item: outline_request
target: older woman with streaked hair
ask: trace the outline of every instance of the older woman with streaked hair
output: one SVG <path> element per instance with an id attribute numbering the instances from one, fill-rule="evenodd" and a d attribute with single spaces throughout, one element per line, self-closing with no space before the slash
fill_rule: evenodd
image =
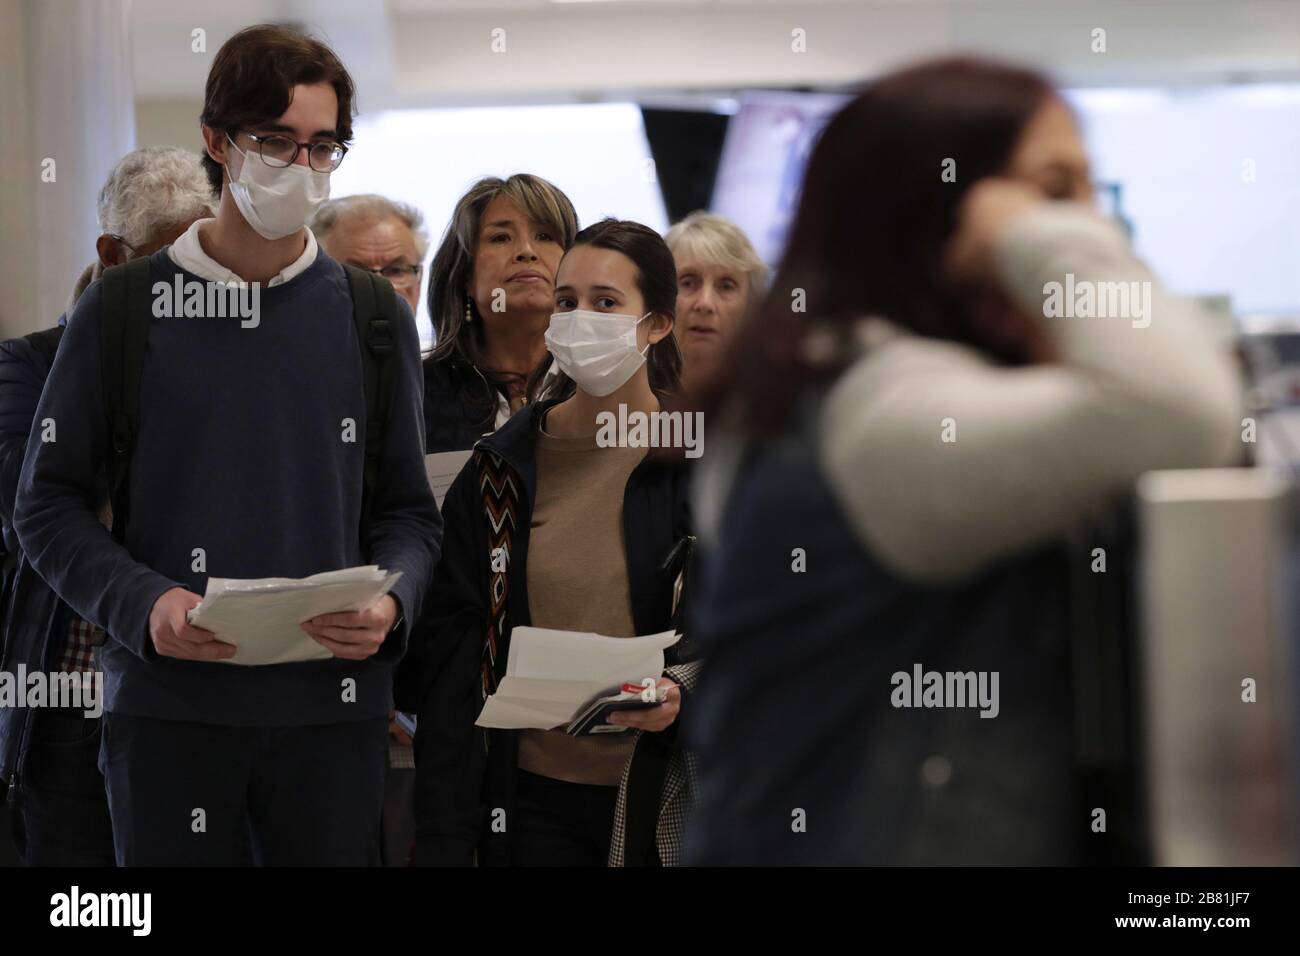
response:
<path id="1" fill-rule="evenodd" d="M 685 375 L 690 380 L 697 380 L 713 368 L 751 301 L 756 302 L 766 288 L 767 268 L 742 230 L 723 216 L 697 210 L 672 226 L 665 237 L 676 263 L 678 277 L 677 322 L 675 332 L 683 354 Z"/>
<path id="2" fill-rule="evenodd" d="M 577 234 L 577 217 L 569 197 L 548 181 L 525 173 L 504 178 L 488 177 L 477 181 L 460 200 L 432 263 L 428 295 L 429 311 L 436 335 L 436 347 L 424 363 L 426 453 L 467 450 L 482 436 L 493 431 L 529 400 L 528 377 L 548 355 L 543 337 L 554 309 L 554 278 L 560 259 Z"/>
<path id="3" fill-rule="evenodd" d="M 425 454 L 429 455 L 467 451 L 532 400 L 547 381 L 539 375 L 530 388 L 532 373 L 549 357 L 544 339 L 554 307 L 554 283 L 560 260 L 577 236 L 577 217 L 569 198 L 550 182 L 528 174 L 481 178 L 460 199 L 431 264 L 427 303 L 437 342 L 424 363 Z M 427 639 L 428 621 L 417 621 L 394 684 L 398 709 L 415 713 L 422 704 L 421 675 L 438 670 L 437 651 Z M 440 470 L 461 467 L 456 463 L 435 465 Z"/>

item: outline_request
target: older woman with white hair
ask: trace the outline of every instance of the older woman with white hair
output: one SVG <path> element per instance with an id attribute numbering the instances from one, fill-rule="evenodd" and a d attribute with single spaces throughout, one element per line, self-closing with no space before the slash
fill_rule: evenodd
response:
<path id="1" fill-rule="evenodd" d="M 697 210 L 671 227 L 665 238 L 676 262 L 678 278 L 677 319 L 675 330 L 684 358 L 684 373 L 688 382 L 699 381 L 712 370 L 751 301 L 756 301 L 766 287 L 767 268 L 742 230 L 723 216 Z"/>

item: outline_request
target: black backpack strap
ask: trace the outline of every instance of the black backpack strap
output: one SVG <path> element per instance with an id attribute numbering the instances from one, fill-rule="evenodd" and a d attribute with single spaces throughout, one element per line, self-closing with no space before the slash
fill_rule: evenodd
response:
<path id="1" fill-rule="evenodd" d="M 368 560 L 371 511 L 385 444 L 387 425 L 390 418 L 395 379 L 393 358 L 397 348 L 397 323 L 398 309 L 395 292 L 389 281 L 371 272 L 345 264 L 353 301 L 353 313 L 362 365 L 366 410 L 366 439 L 360 533 L 363 552 Z"/>
<path id="2" fill-rule="evenodd" d="M 152 314 L 150 303 L 150 258 L 142 257 L 104 271 L 101 299 L 101 374 L 110 435 L 108 467 L 108 492 L 113 514 L 112 535 L 120 542 L 124 542 L 129 502 L 129 466 L 138 432 L 140 383 Z"/>

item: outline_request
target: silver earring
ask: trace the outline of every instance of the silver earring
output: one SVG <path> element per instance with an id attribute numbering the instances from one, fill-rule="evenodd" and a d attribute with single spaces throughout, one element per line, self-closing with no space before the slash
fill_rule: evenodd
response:
<path id="1" fill-rule="evenodd" d="M 466 304 L 465 315 L 465 322 L 470 324 L 473 320 L 471 303 L 467 300 Z"/>

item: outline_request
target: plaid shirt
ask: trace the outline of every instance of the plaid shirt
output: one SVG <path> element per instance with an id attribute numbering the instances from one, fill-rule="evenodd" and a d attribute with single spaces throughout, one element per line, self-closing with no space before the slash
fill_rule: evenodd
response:
<path id="1" fill-rule="evenodd" d="M 655 841 L 661 864 L 666 867 L 681 865 L 682 842 L 687 820 L 695 804 L 698 766 L 695 754 L 678 745 L 666 766 L 657 819 Z M 617 795 L 608 866 L 621 867 L 625 865 L 624 852 L 627 824 L 627 790 L 634 753 L 625 766 Z M 663 674 L 681 687 L 682 705 L 686 706 L 688 695 L 696 690 L 703 661 L 697 660 L 667 668 Z"/>
<path id="2" fill-rule="evenodd" d="M 73 615 L 60 664 L 58 670 L 67 673 L 79 672 L 90 673 L 94 671 L 93 648 L 104 644 L 105 632 L 100 628 Z"/>
<path id="3" fill-rule="evenodd" d="M 389 742 L 389 766 L 393 769 L 414 769 L 415 765 L 412 746 L 398 742 L 390 737 Z"/>

